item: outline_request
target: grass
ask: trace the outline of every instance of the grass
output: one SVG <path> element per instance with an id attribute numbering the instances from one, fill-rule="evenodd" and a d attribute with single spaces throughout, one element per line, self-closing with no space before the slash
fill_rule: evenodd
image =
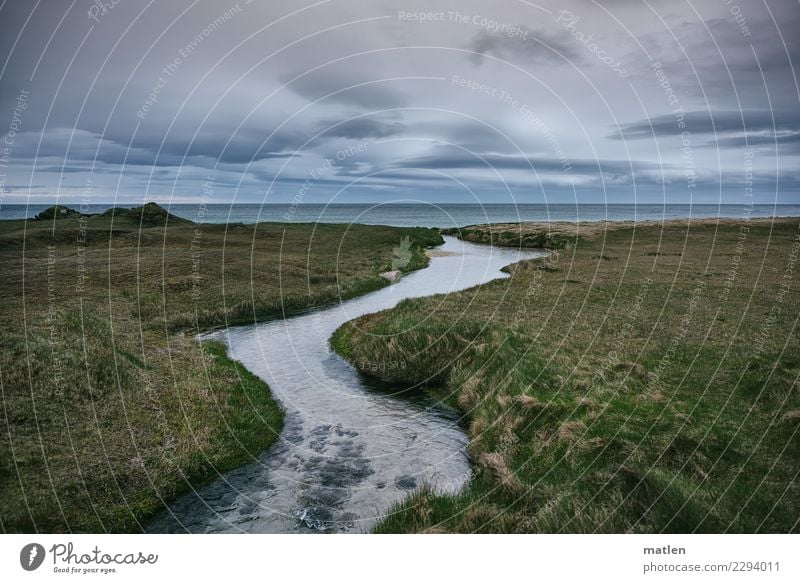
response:
<path id="1" fill-rule="evenodd" d="M 3 408 L 0 417 L 0 528 L 4 532 L 138 532 L 153 513 L 188 488 L 214 479 L 219 473 L 248 462 L 276 440 L 283 416 L 264 383 L 227 357 L 223 345 L 193 341 L 194 334 L 211 328 L 276 318 L 343 300 L 389 284 L 379 274 L 392 268 L 398 246 L 406 249 L 404 271 L 426 266 L 424 248 L 442 241 L 437 232 L 425 229 L 309 224 L 201 225 L 173 217 L 155 204 L 136 209 L 120 209 L 90 217 L 68 212 L 45 212 L 41 220 L 0 221 L 0 322 L 0 386 Z"/>
<path id="2" fill-rule="evenodd" d="M 446 401 L 457 403 L 467 423 L 474 474 L 469 487 L 459 495 L 443 495 L 426 489 L 410 497 L 377 526 L 377 532 L 712 532 L 797 532 L 800 528 L 800 352 L 797 340 L 800 220 L 784 219 L 775 221 L 669 222 L 662 226 L 621 224 L 574 231 L 572 238 L 546 259 L 519 263 L 507 269 L 513 277 L 450 295 L 404 301 L 392 310 L 365 316 L 341 327 L 331 341 L 335 349 L 355 363 L 403 359 L 405 369 L 364 372 L 410 386 L 446 388 Z M 493 241 L 520 243 L 516 225 L 507 237 L 498 237 L 497 228 L 471 227 L 467 233 L 492 232 Z"/>

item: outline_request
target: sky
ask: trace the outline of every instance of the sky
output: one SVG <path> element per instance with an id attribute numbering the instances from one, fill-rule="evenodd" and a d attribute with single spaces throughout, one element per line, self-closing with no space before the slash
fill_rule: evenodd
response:
<path id="1" fill-rule="evenodd" d="M 408 1 L 112 0 L 3 0 L 0 11 L 0 204 L 31 203 L 270 203 L 423 202 L 452 203 L 800 203 L 800 34 L 799 1 L 720 0 Z"/>

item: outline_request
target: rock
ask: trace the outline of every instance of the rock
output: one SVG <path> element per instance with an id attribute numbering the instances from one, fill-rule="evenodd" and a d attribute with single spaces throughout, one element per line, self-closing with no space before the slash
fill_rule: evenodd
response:
<path id="1" fill-rule="evenodd" d="M 401 276 L 401 271 L 393 270 L 395 271 L 389 271 L 381 273 L 380 276 L 386 278 L 389 282 L 393 283 L 399 280 Z"/>
<path id="2" fill-rule="evenodd" d="M 405 490 L 409 490 L 413 489 L 417 487 L 417 481 L 413 476 L 405 475 L 398 478 L 395 483 L 397 487 Z"/>

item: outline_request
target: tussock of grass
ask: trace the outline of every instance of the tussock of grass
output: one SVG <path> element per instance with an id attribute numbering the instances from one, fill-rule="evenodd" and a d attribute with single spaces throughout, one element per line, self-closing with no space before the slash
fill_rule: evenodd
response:
<path id="1" fill-rule="evenodd" d="M 547 261 L 509 270 L 513 277 L 447 296 L 401 303 L 397 308 L 345 324 L 334 336 L 334 347 L 356 362 L 403 358 L 408 366 L 399 372 L 368 371 L 419 388 L 441 383 L 468 420 L 469 450 L 475 470 L 471 485 L 460 495 L 443 495 L 427 490 L 413 495 L 378 526 L 377 532 L 789 532 L 798 529 L 800 453 L 800 397 L 798 347 L 793 328 L 800 306 L 797 281 L 783 278 L 799 240 L 798 220 L 780 220 L 771 225 L 765 221 L 751 221 L 744 232 L 736 223 L 656 226 L 622 227 L 578 239 L 574 247 L 559 253 L 556 272 L 545 268 Z M 732 254 L 745 231 L 746 253 L 738 253 L 735 274 L 731 280 Z M 600 255 L 621 258 L 617 261 L 597 261 Z M 657 255 L 645 255 L 640 249 L 657 250 Z"/>

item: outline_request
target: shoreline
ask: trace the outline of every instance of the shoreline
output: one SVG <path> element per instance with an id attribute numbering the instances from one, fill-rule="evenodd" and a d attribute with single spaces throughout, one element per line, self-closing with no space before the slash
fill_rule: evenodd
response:
<path id="1" fill-rule="evenodd" d="M 791 218 L 800 215 L 800 204 L 787 203 L 779 205 L 771 204 L 665 204 L 645 203 L 627 204 L 503 203 L 434 205 L 418 203 L 375 206 L 361 203 L 321 204 L 309 203 L 299 205 L 289 222 L 283 209 L 295 209 L 290 203 L 221 203 L 217 204 L 179 203 L 170 201 L 168 209 L 178 218 L 200 221 L 205 224 L 245 223 L 253 225 L 255 221 L 288 225 L 302 223 L 337 224 L 368 224 L 401 227 L 420 227 L 448 229 L 456 226 L 464 228 L 489 222 L 495 224 L 527 222 L 553 223 L 601 223 L 605 221 L 646 222 L 659 222 L 691 217 L 695 220 L 739 219 L 744 216 L 767 219 L 776 218 Z M 0 206 L 0 221 L 19 220 L 48 208 L 43 204 Z M 108 212 L 115 205 L 98 203 L 79 207 L 86 213 L 96 215 Z M 63 208 L 70 208 L 69 203 L 64 203 Z"/>

